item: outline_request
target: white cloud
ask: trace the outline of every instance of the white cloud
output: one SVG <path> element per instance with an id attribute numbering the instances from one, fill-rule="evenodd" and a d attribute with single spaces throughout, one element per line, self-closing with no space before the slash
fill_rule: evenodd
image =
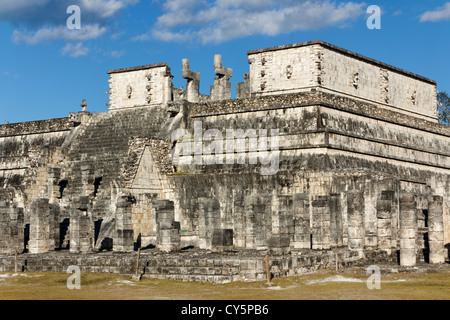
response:
<path id="1" fill-rule="evenodd" d="M 48 4 L 51 0 L 34 0 L 33 5 L 32 3 L 31 5 L 29 0 L 2 0 L 0 3 L 0 17 L 13 14 L 19 11 L 23 12 L 24 11 L 28 11 L 32 8 L 30 7 L 38 8 Z"/>
<path id="2" fill-rule="evenodd" d="M 30 32 L 17 30 L 14 30 L 13 34 L 13 38 L 14 42 L 19 43 L 24 43 L 32 45 L 37 44 L 44 41 L 52 41 L 62 39 L 70 41 L 83 41 L 97 38 L 102 35 L 107 31 L 106 27 L 102 27 L 97 24 L 95 25 L 84 25 L 81 29 L 77 30 L 76 29 L 70 30 L 66 26 L 52 27 L 44 27 L 34 32 Z"/>
<path id="3" fill-rule="evenodd" d="M 128 6 L 136 4 L 139 0 L 32 0 L 0 0 L 0 21 L 4 21 L 19 24 L 36 25 L 48 23 L 59 23 L 67 18 L 65 9 L 71 5 L 78 5 L 89 23 L 97 22 L 101 19 L 109 18 L 116 15 L 123 9 Z"/>
<path id="4" fill-rule="evenodd" d="M 142 34 L 131 38 L 132 41 L 147 41 L 151 40 L 151 35 L 147 33 L 143 34 Z"/>
<path id="5" fill-rule="evenodd" d="M 139 0 L 107 0 L 109 1 L 101 0 L 80 0 L 80 6 L 82 10 L 86 10 L 96 14 L 102 18 L 108 18 L 113 16 L 117 14 L 121 10 L 125 7 L 131 5 L 136 4 Z"/>
<path id="6" fill-rule="evenodd" d="M 433 11 L 428 11 L 421 15 L 420 20 L 422 22 L 424 22 L 433 21 L 431 22 L 445 20 L 450 20 L 450 2 L 446 2 L 442 7 L 440 7 Z"/>
<path id="7" fill-rule="evenodd" d="M 271 36 L 297 31 L 314 30 L 325 28 L 331 26 L 339 26 L 364 14 L 364 4 L 351 2 L 338 3 L 328 0 L 315 1 L 273 0 L 217 0 L 210 2 L 203 0 L 166 0 L 163 5 L 164 14 L 159 17 L 152 30 L 144 34 L 136 36 L 133 40 L 147 40 L 154 38 L 169 42 L 178 41 L 194 41 L 204 43 L 221 42 L 237 38 L 260 34 Z"/>
<path id="8" fill-rule="evenodd" d="M 121 38 L 125 33 L 126 32 L 120 31 L 115 33 L 114 33 L 109 37 L 113 40 L 117 40 Z"/>
<path id="9" fill-rule="evenodd" d="M 62 50 L 63 55 L 69 55 L 70 57 L 79 58 L 77 57 L 87 56 L 89 52 L 89 49 L 85 47 L 84 47 L 82 42 L 80 42 L 76 44 L 75 45 L 70 43 L 65 46 Z"/>
<path id="10" fill-rule="evenodd" d="M 118 58 L 122 57 L 125 53 L 122 49 L 121 51 L 113 51 L 109 52 L 109 55 L 114 58 Z"/>
<path id="11" fill-rule="evenodd" d="M 14 74 L 9 71 L 5 71 L 1 74 L 5 77 L 11 77 L 15 79 L 18 79 L 20 77 L 19 74 L 15 73 Z"/>
<path id="12" fill-rule="evenodd" d="M 45 41 L 61 40 L 72 41 L 83 41 L 99 37 L 105 33 L 114 20 L 111 18 L 119 14 L 122 10 L 128 6 L 136 4 L 139 0 L 35 0 L 31 1 L 27 0 L 0 0 L 0 22 L 4 22 L 11 23 L 15 28 L 13 35 L 13 40 L 17 43 L 36 44 Z M 70 5 L 76 5 L 80 7 L 81 11 L 81 30 L 69 30 L 67 27 L 67 20 L 69 16 L 66 11 Z"/>

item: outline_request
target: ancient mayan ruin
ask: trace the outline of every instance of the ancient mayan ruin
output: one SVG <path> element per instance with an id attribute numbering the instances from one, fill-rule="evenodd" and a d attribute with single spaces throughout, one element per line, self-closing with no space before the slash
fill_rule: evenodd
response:
<path id="1" fill-rule="evenodd" d="M 274 277 L 300 274 L 338 264 L 341 269 L 354 264 L 388 261 L 408 267 L 421 263 L 440 264 L 447 258 L 450 241 L 450 127 L 438 124 L 436 113 L 436 82 L 429 79 L 320 41 L 313 41 L 248 52 L 249 71 L 236 89 L 236 99 L 231 99 L 231 77 L 236 76 L 220 55 L 215 55 L 212 71 L 216 76 L 209 96 L 198 93 L 201 75 L 190 68 L 188 58 L 180 64 L 187 88 L 174 88 L 170 67 L 165 63 L 109 71 L 109 112 L 90 114 L 88 102 L 84 101 L 80 111 L 65 118 L 0 125 L 0 270 L 45 271 L 65 272 L 70 265 L 78 265 L 83 272 L 106 272 L 134 275 L 138 248 L 140 253 L 139 273 L 144 277 L 219 282 L 266 279 L 265 255 L 270 257 L 270 271 Z"/>

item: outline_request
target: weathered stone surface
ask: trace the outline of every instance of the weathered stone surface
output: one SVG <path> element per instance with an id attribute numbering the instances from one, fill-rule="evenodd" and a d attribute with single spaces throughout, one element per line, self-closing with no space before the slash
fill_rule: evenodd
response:
<path id="1" fill-rule="evenodd" d="M 109 96 L 110 94 L 109 110 L 115 110 L 137 107 L 148 105 L 158 105 L 166 103 L 171 99 L 171 78 L 170 69 L 166 64 L 162 63 L 138 67 L 107 71 L 111 78 L 109 81 L 110 85 Z"/>
<path id="2" fill-rule="evenodd" d="M 233 230 L 231 229 L 217 229 L 212 231 L 212 239 L 211 244 L 212 248 L 228 249 L 232 249 L 233 245 Z"/>
<path id="3" fill-rule="evenodd" d="M 265 95 L 276 94 L 280 92 L 291 92 L 300 91 L 314 87 L 324 88 L 350 95 L 356 95 L 372 101 L 383 107 L 395 106 L 402 109 L 402 112 L 412 111 L 421 115 L 427 119 L 433 119 L 436 101 L 435 89 L 437 84 L 433 81 L 342 49 L 320 41 L 314 41 L 285 46 L 249 51 L 250 73 L 252 80 L 251 90 L 253 94 Z M 410 97 L 421 95 L 421 102 Z M 425 109 L 418 106 L 422 104 L 429 106 Z"/>
<path id="4" fill-rule="evenodd" d="M 285 275 L 315 270 L 317 266 L 331 264 L 334 250 L 346 250 L 340 256 L 344 261 L 366 259 L 374 252 L 390 260 L 400 249 L 400 264 L 413 265 L 418 261 L 441 263 L 445 257 L 443 248 L 450 243 L 449 193 L 450 187 L 450 128 L 438 125 L 431 111 L 435 104 L 435 83 L 430 80 L 320 42 L 315 42 L 249 52 L 250 71 L 238 87 L 237 99 L 231 99 L 229 81 L 233 70 L 223 67 L 220 56 L 215 57 L 215 81 L 210 98 L 199 93 L 200 74 L 191 70 L 187 59 L 183 63 L 183 76 L 187 81 L 186 90 L 173 88 L 169 66 L 162 64 L 110 71 L 110 112 L 73 114 L 68 118 L 0 126 L 0 252 L 6 254 L 27 250 L 34 253 L 68 249 L 75 255 L 108 250 L 129 254 L 136 248 L 150 248 L 176 258 L 177 263 L 163 270 L 170 278 L 221 279 L 264 278 L 265 264 L 257 259 L 240 259 L 231 267 L 215 266 L 214 262 L 195 261 L 178 258 L 188 249 L 220 252 L 221 259 L 231 252 L 249 250 L 282 258 L 271 266 L 274 274 Z M 182 155 L 174 161 L 177 146 L 187 147 Z M 161 274 L 156 265 L 150 270 L 153 277 Z M 261 174 L 264 166 L 273 166 L 269 174 Z M 240 263 L 249 266 L 236 271 Z M 272 146 L 270 158 L 264 156 Z"/>

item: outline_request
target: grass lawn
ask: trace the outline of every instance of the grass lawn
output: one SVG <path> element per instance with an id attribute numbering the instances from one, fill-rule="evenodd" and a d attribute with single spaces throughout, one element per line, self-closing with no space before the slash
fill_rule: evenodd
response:
<path id="1" fill-rule="evenodd" d="M 81 274 L 81 289 L 68 290 L 67 281 L 71 274 L 47 273 L 0 273 L 0 300 L 7 300 L 187 300 L 335 300 L 339 299 L 352 300 L 407 300 L 411 299 L 442 300 L 450 300 L 450 266 L 441 268 L 438 272 L 386 272 L 381 268 L 381 289 L 368 290 L 367 283 L 368 276 L 363 268 L 352 268 L 339 273 L 329 270 L 323 270 L 313 274 L 291 277 L 274 279 L 270 286 L 263 282 L 238 282 L 227 284 L 193 283 L 151 279 L 144 278 L 138 282 L 131 281 L 131 277 L 106 274 Z"/>

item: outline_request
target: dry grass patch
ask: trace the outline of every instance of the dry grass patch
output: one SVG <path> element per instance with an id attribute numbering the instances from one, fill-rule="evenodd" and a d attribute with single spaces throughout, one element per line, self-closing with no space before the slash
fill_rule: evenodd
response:
<path id="1" fill-rule="evenodd" d="M 354 300 L 406 300 L 411 299 L 450 300 L 450 269 L 444 269 L 437 273 L 418 274 L 406 272 L 381 274 L 381 290 L 368 290 L 366 282 L 368 278 L 363 269 L 354 268 L 337 274 L 332 271 L 323 270 L 316 273 L 293 277 L 274 279 L 270 287 L 264 282 L 238 282 L 227 284 L 194 283 L 152 279 L 144 279 L 138 282 L 133 282 L 130 277 L 105 274 L 81 274 L 81 290 L 68 290 L 67 285 L 67 280 L 71 274 L 43 273 L 34 273 L 18 274 L 6 273 L 0 274 L 0 299 L 5 300 L 155 300 L 312 300 L 334 300 L 339 299 Z"/>

